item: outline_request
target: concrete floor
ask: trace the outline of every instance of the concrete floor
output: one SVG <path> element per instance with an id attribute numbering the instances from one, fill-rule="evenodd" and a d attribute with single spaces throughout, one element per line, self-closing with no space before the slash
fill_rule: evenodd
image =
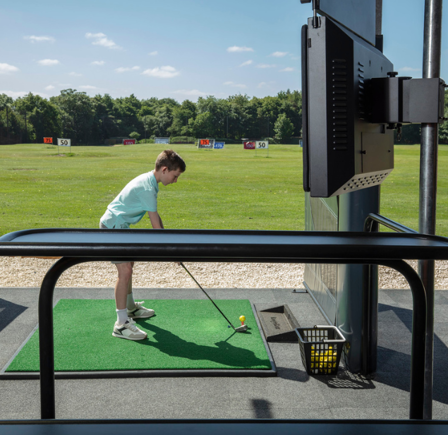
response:
<path id="1" fill-rule="evenodd" d="M 381 290 L 379 298 L 379 327 L 378 372 L 370 379 L 349 373 L 341 366 L 338 376 L 309 377 L 301 364 L 299 346 L 295 343 L 271 343 L 270 347 L 279 375 L 270 378 L 244 377 L 240 378 L 212 377 L 56 380 L 56 415 L 57 419 L 166 418 L 222 418 L 226 419 L 261 418 L 286 419 L 409 419 L 409 394 L 412 304 L 410 290 Z M 0 371 L 37 325 L 37 311 L 38 289 L 0 288 Z M 308 293 L 293 293 L 291 289 L 210 289 L 209 294 L 214 299 L 249 299 L 259 310 L 286 303 L 302 326 L 326 323 Z M 448 292 L 436 291 L 434 358 L 434 386 L 433 419 L 446 420 L 448 415 Z M 0 380 L 0 420 L 40 419 L 40 401 L 39 380 Z M 205 298 L 200 289 L 135 289 L 137 300 Z M 56 288 L 55 301 L 62 298 L 113 298 L 113 289 L 75 288 Z M 94 327 L 94 319 L 79 319 L 88 327 Z"/>

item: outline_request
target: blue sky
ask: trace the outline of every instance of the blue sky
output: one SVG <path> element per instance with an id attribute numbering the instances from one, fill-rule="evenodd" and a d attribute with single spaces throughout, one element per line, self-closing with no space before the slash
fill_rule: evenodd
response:
<path id="1" fill-rule="evenodd" d="M 260 97 L 275 95 L 281 90 L 301 88 L 300 57 L 300 28 L 311 14 L 311 4 L 301 4 L 299 0 L 157 0 L 134 0 L 130 1 L 98 0 L 55 1 L 51 0 L 21 0 L 0 6 L 2 21 L 0 33 L 0 93 L 5 93 L 15 98 L 31 91 L 47 98 L 59 94 L 61 89 L 73 88 L 91 95 L 108 93 L 115 98 L 133 94 L 140 99 L 153 97 L 197 100 L 198 96 L 213 95 L 221 99 L 239 93 Z M 422 77 L 424 0 L 383 0 L 383 18 L 384 52 L 400 75 Z M 443 20 L 441 77 L 448 81 L 448 13 L 445 8 Z"/>

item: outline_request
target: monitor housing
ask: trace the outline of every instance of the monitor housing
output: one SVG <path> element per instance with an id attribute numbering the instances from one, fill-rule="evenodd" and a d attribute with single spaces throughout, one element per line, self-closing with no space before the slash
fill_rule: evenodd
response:
<path id="1" fill-rule="evenodd" d="M 350 192 L 381 184 L 394 168 L 394 132 L 386 123 L 369 123 L 367 111 L 370 106 L 367 89 L 369 79 L 387 77 L 393 70 L 393 65 L 384 55 L 369 42 L 327 17 L 315 17 L 302 27 L 302 88 L 303 108 L 304 188 L 313 197 L 321 197 L 325 198 Z"/>

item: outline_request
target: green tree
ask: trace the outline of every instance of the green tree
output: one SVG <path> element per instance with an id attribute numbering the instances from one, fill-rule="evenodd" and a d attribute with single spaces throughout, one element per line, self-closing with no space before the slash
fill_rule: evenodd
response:
<path id="1" fill-rule="evenodd" d="M 196 116 L 196 105 L 192 102 L 186 99 L 181 105 L 174 108 L 172 113 L 173 119 L 171 126 L 168 130 L 171 136 L 187 136 L 191 133 L 189 125 L 189 120 L 192 119 L 194 120 Z"/>
<path id="2" fill-rule="evenodd" d="M 145 133 L 145 138 L 146 140 L 148 134 L 150 136 L 152 135 L 156 125 L 156 120 L 155 116 L 151 115 L 146 115 L 141 118 L 141 120 Z"/>
<path id="3" fill-rule="evenodd" d="M 12 107 L 14 102 L 12 98 L 5 94 L 0 94 L 0 108 L 4 113 L 5 118 L 3 121 L 3 115 L 1 120 L 2 122 L 2 131 L 2 136 L 6 138 L 7 143 L 11 143 L 11 133 L 10 129 L 11 125 L 10 117 Z"/>
<path id="4" fill-rule="evenodd" d="M 94 118 L 93 123 L 91 140 L 96 143 L 104 143 L 105 140 L 118 135 L 118 131 L 117 120 L 115 114 L 115 104 L 113 98 L 108 94 L 103 95 L 105 96 L 97 95 L 91 99 L 94 113 Z"/>
<path id="5" fill-rule="evenodd" d="M 283 143 L 286 143 L 292 135 L 294 131 L 294 126 L 293 124 L 286 115 L 283 113 L 278 116 L 276 123 L 275 121 L 274 130 L 276 134 L 275 137 Z"/>
<path id="6" fill-rule="evenodd" d="M 286 92 L 282 91 L 278 93 L 278 98 L 280 106 L 279 109 L 279 113 L 285 113 L 286 115 L 294 125 L 294 129 L 293 136 L 300 136 L 302 128 L 302 94 L 297 91 L 290 92 L 289 88 Z"/>
<path id="7" fill-rule="evenodd" d="M 448 144 L 448 120 L 446 120 L 444 123 L 440 124 L 439 129 L 439 139 L 440 143 L 444 144 Z M 445 89 L 444 111 L 444 118 L 448 119 L 448 89 Z"/>
<path id="8" fill-rule="evenodd" d="M 17 99 L 15 103 L 16 108 L 19 113 L 23 113 L 26 117 L 27 121 L 27 134 L 28 138 L 36 142 L 41 143 L 43 142 L 43 137 L 51 137 L 55 138 L 61 135 L 61 129 L 58 108 L 53 104 L 40 96 L 30 93 L 25 96 Z"/>
<path id="9" fill-rule="evenodd" d="M 140 134 L 140 133 L 134 131 L 129 134 L 129 137 L 132 139 L 136 139 L 134 140 L 138 141 L 141 135 Z"/>
<path id="10" fill-rule="evenodd" d="M 206 131 L 202 131 L 201 137 L 207 136 L 210 137 L 224 137 L 225 133 L 226 117 L 229 112 L 228 104 L 226 100 L 218 99 L 213 96 L 209 96 L 205 97 L 199 97 L 197 104 L 197 110 L 198 116 L 206 113 L 210 114 L 206 117 L 203 117 L 198 123 L 194 122 L 197 126 L 203 124 L 206 119 Z"/>
<path id="11" fill-rule="evenodd" d="M 166 137 L 170 135 L 168 129 L 170 128 L 173 121 L 173 110 L 172 105 L 166 104 L 157 108 L 155 114 L 155 122 L 156 122 L 154 131 L 155 135 L 161 137 Z"/>
<path id="12" fill-rule="evenodd" d="M 213 121 L 212 113 L 208 112 L 204 112 L 199 114 L 193 121 L 192 117 L 190 120 L 191 124 L 191 128 L 194 137 L 198 138 L 213 137 L 215 136 L 214 132 L 216 131 Z"/>
<path id="13" fill-rule="evenodd" d="M 117 125 L 118 129 L 118 136 L 129 136 L 130 132 L 137 131 L 143 133 L 143 125 L 140 120 L 138 115 L 139 115 L 142 105 L 142 103 L 132 94 L 128 97 L 115 99 L 115 116 L 118 121 Z"/>
<path id="14" fill-rule="evenodd" d="M 51 97 L 50 101 L 58 108 L 61 121 L 62 133 L 64 137 L 72 139 L 72 144 L 87 144 L 91 141 L 92 135 L 92 130 L 94 122 L 94 108 L 91 99 L 87 96 L 85 92 L 79 92 L 73 89 L 61 90 L 61 95 L 55 97 Z"/>

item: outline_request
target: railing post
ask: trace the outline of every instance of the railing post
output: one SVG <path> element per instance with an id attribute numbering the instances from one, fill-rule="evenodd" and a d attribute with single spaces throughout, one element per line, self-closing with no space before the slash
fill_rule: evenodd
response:
<path id="1" fill-rule="evenodd" d="M 54 364 L 54 345 L 53 322 L 53 301 L 54 289 L 57 281 L 63 272 L 74 265 L 88 260 L 87 259 L 65 258 L 61 258 L 49 269 L 44 278 L 40 289 L 38 307 L 39 329 L 39 345 L 40 367 L 40 386 L 41 408 L 41 419 L 55 419 L 55 387 Z"/>

